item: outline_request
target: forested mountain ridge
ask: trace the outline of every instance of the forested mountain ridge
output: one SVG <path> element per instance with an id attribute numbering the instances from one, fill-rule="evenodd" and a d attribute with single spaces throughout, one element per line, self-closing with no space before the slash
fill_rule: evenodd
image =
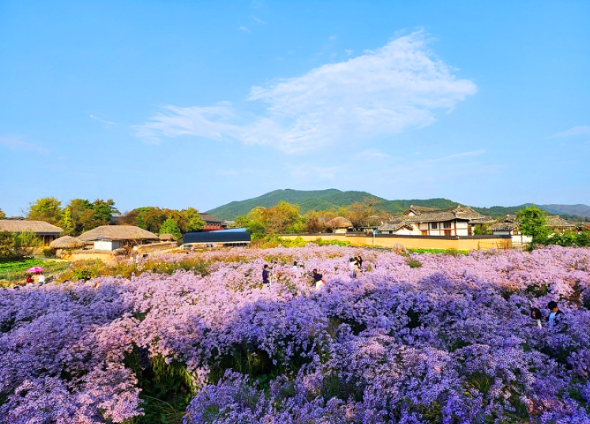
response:
<path id="1" fill-rule="evenodd" d="M 374 200 L 376 208 L 395 215 L 402 212 L 412 205 L 441 208 L 452 208 L 460 203 L 444 198 L 396 200 L 387 200 L 364 191 L 344 191 L 333 189 L 307 191 L 287 189 L 282 189 L 269 192 L 258 197 L 241 201 L 234 201 L 210 210 L 206 212 L 226 220 L 234 220 L 238 216 L 246 215 L 249 211 L 258 206 L 267 208 L 277 205 L 281 200 L 299 206 L 301 214 L 316 210 L 328 210 L 350 205 L 356 202 L 362 202 L 368 199 Z M 590 217 L 590 207 L 583 205 L 538 205 L 542 208 L 553 214 L 567 215 L 566 218 L 575 220 L 584 216 Z M 509 214 L 515 214 L 530 203 L 517 206 L 472 207 L 477 211 L 493 218 L 499 218 Z M 571 216 L 580 214 L 578 217 Z"/>

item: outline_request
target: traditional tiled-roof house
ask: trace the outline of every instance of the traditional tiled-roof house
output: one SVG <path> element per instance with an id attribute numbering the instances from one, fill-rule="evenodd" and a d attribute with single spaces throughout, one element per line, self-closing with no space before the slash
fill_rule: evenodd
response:
<path id="1" fill-rule="evenodd" d="M 490 226 L 490 229 L 494 235 L 511 235 L 513 245 L 521 245 L 529 243 L 532 241 L 532 237 L 521 234 L 519 230 L 519 222 L 517 217 L 513 215 L 508 215 Z M 568 230 L 575 230 L 575 225 L 565 220 L 558 216 L 547 216 L 545 225 L 548 227 L 551 233 L 562 233 Z"/>
<path id="2" fill-rule="evenodd" d="M 45 246 L 49 245 L 54 240 L 59 237 L 60 233 L 64 230 L 56 226 L 43 221 L 39 221 L 16 219 L 0 219 L 0 231 L 12 232 L 16 233 L 25 232 L 31 232 L 37 235 L 37 236 Z"/>
<path id="3" fill-rule="evenodd" d="M 423 207 L 411 205 L 404 213 L 395 217 L 378 228 L 377 234 L 419 235 L 428 236 L 468 236 L 473 234 L 473 226 L 488 223 L 490 219 L 473 210 L 472 208 L 459 205 L 453 208 L 445 209 L 439 209 L 427 207 Z"/>
<path id="4" fill-rule="evenodd" d="M 205 221 L 205 225 L 203 231 L 214 231 L 221 230 L 225 228 L 225 221 L 212 215 L 205 213 L 200 213 L 201 218 Z"/>

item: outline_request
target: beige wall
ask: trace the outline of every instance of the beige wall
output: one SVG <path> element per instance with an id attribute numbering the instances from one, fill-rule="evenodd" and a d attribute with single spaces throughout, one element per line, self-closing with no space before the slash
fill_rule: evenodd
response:
<path id="1" fill-rule="evenodd" d="M 371 235 L 365 236 L 340 235 L 336 234 L 317 234 L 313 235 L 281 235 L 281 238 L 288 239 L 294 239 L 300 236 L 303 240 L 313 242 L 319 238 L 326 240 L 334 240 L 350 242 L 352 246 L 383 247 L 387 247 L 392 248 L 397 242 L 409 249 L 416 249 L 418 248 L 431 249 L 479 250 L 495 248 L 502 249 L 507 249 L 512 247 L 511 239 L 507 238 L 485 238 L 463 237 L 456 239 L 448 239 L 435 236 L 429 237 L 397 237 L 394 235 L 383 235 L 373 238 Z"/>

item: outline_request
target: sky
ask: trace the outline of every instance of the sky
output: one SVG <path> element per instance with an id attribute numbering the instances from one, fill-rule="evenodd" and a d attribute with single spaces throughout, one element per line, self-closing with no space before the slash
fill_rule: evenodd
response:
<path id="1" fill-rule="evenodd" d="M 365 191 L 390 200 L 442 197 L 473 206 L 511 206 L 526 203 L 590 204 L 590 2 L 586 1 L 337 1 L 183 1 L 179 0 L 55 1 L 0 0 L 0 208 L 8 215 L 21 215 L 38 197 L 55 196 L 66 205 L 72 198 L 113 199 L 121 212 L 143 206 L 207 210 L 235 200 L 249 199 L 276 189 L 320 190 L 330 188 Z"/>

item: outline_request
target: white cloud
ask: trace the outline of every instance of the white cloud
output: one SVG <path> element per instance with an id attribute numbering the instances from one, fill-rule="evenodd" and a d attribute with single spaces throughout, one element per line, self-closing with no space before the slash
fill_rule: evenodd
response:
<path id="1" fill-rule="evenodd" d="M 562 132 L 554 135 L 553 137 L 566 137 L 584 135 L 590 135 L 590 126 L 577 126 Z"/>
<path id="2" fill-rule="evenodd" d="M 480 155 L 485 154 L 485 150 L 481 149 L 479 150 L 471 151 L 453 154 L 439 158 L 429 159 L 424 162 L 437 162 L 446 161 L 458 158 L 469 157 L 479 156 Z"/>
<path id="3" fill-rule="evenodd" d="M 90 114 L 89 117 L 94 120 L 95 120 L 103 124 L 108 127 L 116 125 L 115 123 L 98 117 L 92 114 Z"/>
<path id="4" fill-rule="evenodd" d="M 350 56 L 355 52 L 351 49 L 345 49 L 345 53 L 349 56 Z"/>
<path id="5" fill-rule="evenodd" d="M 239 30 L 250 33 L 251 32 L 249 28 L 248 30 L 248 28 L 244 26 L 240 26 L 239 28 L 238 26 L 238 30 Z"/>
<path id="6" fill-rule="evenodd" d="M 368 149 L 354 155 L 354 158 L 364 160 L 374 160 L 387 159 L 391 156 L 387 154 L 376 149 Z"/>
<path id="7" fill-rule="evenodd" d="M 158 114 L 145 124 L 136 127 L 138 136 L 155 138 L 191 135 L 215 139 L 232 138 L 244 143 L 270 146 L 289 153 L 310 150 L 332 144 L 349 144 L 370 141 L 373 137 L 394 135 L 410 128 L 417 128 L 432 124 L 438 111 L 452 110 L 458 103 L 476 92 L 476 85 L 469 80 L 459 79 L 452 74 L 453 69 L 440 60 L 435 60 L 426 47 L 427 41 L 422 31 L 392 40 L 383 47 L 343 62 L 320 66 L 299 77 L 273 81 L 263 86 L 252 87 L 248 101 L 265 103 L 265 112 L 246 122 L 237 122 L 239 117 L 226 102 L 211 108 L 203 107 L 183 108 L 168 106 L 166 115 Z"/>
<path id="8" fill-rule="evenodd" d="M 42 154 L 47 154 L 48 152 L 46 148 L 37 145 L 32 143 L 27 143 L 20 140 L 16 138 L 0 137 L 0 145 L 15 149 L 21 149 L 31 151 Z"/>
<path id="9" fill-rule="evenodd" d="M 251 15 L 252 20 L 259 24 L 264 25 L 266 24 L 266 22 L 254 15 Z"/>

